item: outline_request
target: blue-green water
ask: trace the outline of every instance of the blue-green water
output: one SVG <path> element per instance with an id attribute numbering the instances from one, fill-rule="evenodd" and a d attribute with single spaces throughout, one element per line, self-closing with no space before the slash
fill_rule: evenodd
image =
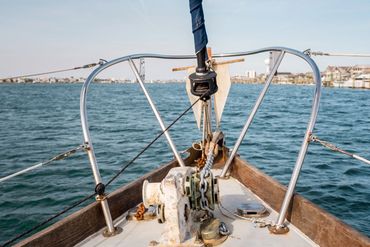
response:
<path id="1" fill-rule="evenodd" d="M 83 143 L 79 115 L 79 95 L 81 84 L 21 85 L 0 84 L 0 177 L 4 176 Z M 83 197 L 93 192 L 94 188 L 93 178 L 87 157 L 83 152 L 71 158 L 34 171 L 0 184 L 0 243 L 38 223 Z M 97 84 L 91 86 L 88 98 L 88 110 L 92 137 L 103 180 L 107 180 L 160 132 L 159 126 L 138 85 L 128 84 L 102 85 Z M 240 150 L 241 155 L 250 162 L 284 184 L 288 183 L 307 124 L 314 88 L 307 86 L 283 86 L 273 85 L 260 109 Z M 336 153 L 331 152 L 316 144 L 311 144 L 299 181 L 297 191 L 312 201 L 370 237 L 370 166 Z M 320 138 L 332 141 L 342 148 L 370 158 L 370 90 L 330 89 L 324 88 L 321 106 L 315 132 Z M 222 127 L 226 135 L 227 145 L 232 147 L 260 90 L 261 85 L 233 85 L 223 118 Z M 153 97 L 167 125 L 189 106 L 184 84 L 149 84 L 148 88 Z M 155 144 L 113 184 L 109 191 L 138 177 L 172 158 L 170 151 L 163 137 Z M 184 150 L 194 141 L 198 140 L 200 136 L 193 119 L 193 115 L 190 111 L 170 132 L 179 150 Z"/>

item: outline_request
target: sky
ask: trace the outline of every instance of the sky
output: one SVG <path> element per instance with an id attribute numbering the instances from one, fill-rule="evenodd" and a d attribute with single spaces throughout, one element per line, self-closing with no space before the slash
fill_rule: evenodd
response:
<path id="1" fill-rule="evenodd" d="M 159 0 L 153 1 L 139 0 L 135 1 L 121 0 L 82 0 L 78 1 L 66 0 L 62 1 L 50 0 L 0 0 L 1 13 L 0 18 L 0 78 L 28 73 L 41 72 L 50 70 L 68 68 L 95 62 L 102 58 L 108 60 L 136 53 L 193 54 L 194 50 L 193 38 L 191 30 L 191 19 L 187 0 Z M 309 48 L 315 51 L 336 52 L 370 53 L 370 0 L 339 1 L 333 0 L 204 0 L 203 5 L 209 44 L 214 53 L 244 51 L 273 46 L 284 46 L 303 51 Z M 183 72 L 171 72 L 171 67 L 192 65 L 195 61 L 176 61 L 171 64 L 161 61 L 157 62 L 151 60 L 146 62 L 147 79 L 159 79 L 185 77 Z M 242 74 L 247 70 L 256 70 L 264 73 L 265 67 L 263 61 L 268 55 L 264 55 L 251 58 L 247 58 L 245 62 L 231 66 L 232 74 Z M 343 65 L 370 64 L 370 59 L 353 58 L 315 57 L 320 69 L 324 70 L 328 65 Z M 305 64 L 292 57 L 287 57 L 281 65 L 281 71 L 303 72 L 310 70 Z M 104 73 L 102 77 L 133 78 L 127 64 L 123 64 Z M 87 76 L 91 70 L 84 70 L 57 76 Z"/>

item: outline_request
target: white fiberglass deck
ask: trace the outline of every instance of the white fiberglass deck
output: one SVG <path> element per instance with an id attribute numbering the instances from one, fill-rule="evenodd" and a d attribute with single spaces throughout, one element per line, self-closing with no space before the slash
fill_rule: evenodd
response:
<path id="1" fill-rule="evenodd" d="M 215 216 L 226 223 L 231 232 L 231 234 L 225 242 L 219 246 L 237 247 L 238 246 L 242 247 L 257 246 L 263 247 L 270 246 L 292 246 L 296 247 L 311 246 L 318 246 L 296 228 L 292 225 L 289 225 L 290 230 L 287 234 L 279 235 L 275 235 L 270 233 L 267 228 L 259 228 L 256 224 L 246 220 L 240 219 L 231 219 L 225 216 L 218 210 L 215 210 Z M 156 219 L 148 221 L 144 221 L 126 220 L 126 215 L 124 215 L 114 223 L 123 229 L 123 232 L 113 237 L 107 238 L 103 237 L 101 231 L 89 237 L 76 246 L 86 246 L 90 247 L 97 246 L 148 246 L 150 241 L 158 241 L 164 226 L 163 224 L 159 224 Z M 219 180 L 219 184 L 221 203 L 228 211 L 235 212 L 238 204 L 254 201 L 262 202 L 259 198 L 254 195 L 251 191 L 234 178 L 226 180 Z M 264 219 L 267 221 L 275 221 L 277 217 L 277 213 L 271 209 L 268 205 L 264 204 L 268 209 L 272 213 Z M 219 174 L 221 170 L 215 170 L 213 174 Z M 225 214 L 229 215 L 225 210 Z"/>

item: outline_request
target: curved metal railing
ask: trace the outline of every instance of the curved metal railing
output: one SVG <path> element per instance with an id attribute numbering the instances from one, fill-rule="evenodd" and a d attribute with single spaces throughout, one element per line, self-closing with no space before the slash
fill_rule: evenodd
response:
<path id="1" fill-rule="evenodd" d="M 265 85 L 244 127 L 222 172 L 222 176 L 225 175 L 254 117 L 281 62 L 285 54 L 291 54 L 301 58 L 307 62 L 313 71 L 313 75 L 316 86 L 312 107 L 311 114 L 304 138 L 295 166 L 277 221 L 277 226 L 282 228 L 284 222 L 289 204 L 291 200 L 308 147 L 310 137 L 316 121 L 319 106 L 321 91 L 321 79 L 319 69 L 313 60 L 307 55 L 299 51 L 283 47 L 269 47 L 251 51 L 219 54 L 214 54 L 212 58 L 221 58 L 253 55 L 266 52 L 279 52 L 279 57 L 266 81 Z M 146 58 L 169 59 L 173 60 L 180 59 L 195 59 L 196 55 L 172 55 L 150 54 L 133 54 L 112 60 L 101 65 L 92 72 L 84 83 L 80 95 L 80 111 L 82 128 L 84 141 L 87 146 L 87 151 L 96 184 L 102 183 L 102 182 L 92 143 L 88 124 L 86 103 L 88 90 L 89 86 L 99 73 L 112 66 L 120 63 L 128 61 L 152 108 L 163 131 L 164 131 L 164 126 L 163 122 L 142 81 L 132 60 L 135 59 Z M 113 234 L 115 230 L 107 202 L 104 198 L 100 200 L 107 225 L 108 232 Z M 183 165 L 182 159 L 177 153 L 176 147 L 174 145 L 168 132 L 166 130 L 165 136 L 180 165 Z"/>

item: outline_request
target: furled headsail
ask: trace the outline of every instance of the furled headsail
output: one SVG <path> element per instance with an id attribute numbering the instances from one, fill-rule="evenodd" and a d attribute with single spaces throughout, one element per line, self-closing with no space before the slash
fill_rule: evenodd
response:
<path id="1" fill-rule="evenodd" d="M 230 79 L 228 65 L 217 65 L 216 61 L 212 59 L 212 55 L 209 48 L 210 54 L 207 54 L 207 47 L 208 40 L 205 26 L 204 13 L 203 14 L 202 0 L 189 0 L 190 10 L 192 21 L 192 30 L 194 37 L 194 43 L 197 60 L 197 65 L 195 69 L 189 67 L 187 70 L 189 74 L 186 87 L 189 98 L 192 104 L 196 101 L 198 97 L 201 97 L 203 102 L 207 101 L 211 102 L 211 98 L 213 97 L 214 101 L 215 114 L 217 127 L 219 126 L 222 114 L 230 88 Z M 203 112 L 200 103 L 193 106 L 194 113 L 198 128 L 200 128 L 201 117 Z M 206 62 L 207 58 L 209 60 L 207 65 Z M 221 75 L 218 74 L 220 70 Z"/>
<path id="2" fill-rule="evenodd" d="M 208 39 L 205 26 L 204 15 L 202 5 L 202 0 L 189 0 L 190 10 L 192 21 L 192 31 L 194 36 L 195 52 L 196 54 L 206 47 L 207 43 L 208 43 Z"/>

